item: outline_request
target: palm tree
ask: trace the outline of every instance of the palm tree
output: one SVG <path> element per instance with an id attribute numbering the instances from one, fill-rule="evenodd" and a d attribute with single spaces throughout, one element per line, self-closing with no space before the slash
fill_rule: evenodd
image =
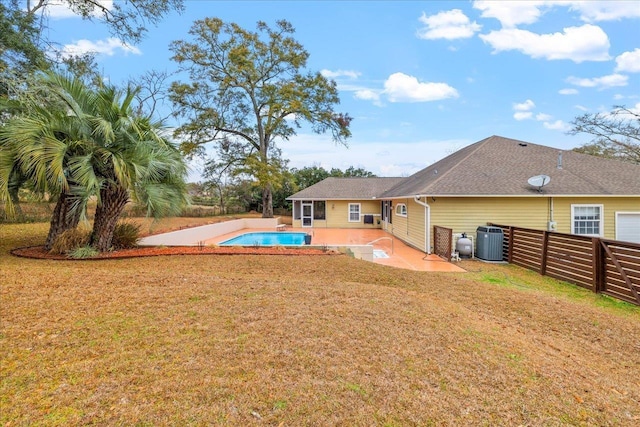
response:
<path id="1" fill-rule="evenodd" d="M 148 215 L 163 216 L 179 213 L 186 202 L 186 184 L 184 178 L 186 174 L 186 167 L 177 148 L 158 133 L 159 125 L 139 118 L 130 123 L 130 130 L 123 129 L 115 133 L 119 137 L 107 148 L 99 147 L 98 154 L 104 161 L 98 175 L 101 184 L 90 244 L 100 251 L 108 250 L 111 246 L 112 237 L 117 222 L 127 202 L 132 199 L 140 205 L 146 206 Z"/>
<path id="2" fill-rule="evenodd" d="M 164 136 L 161 123 L 154 122 L 148 117 L 136 115 L 131 106 L 137 90 L 128 89 L 123 93 L 110 86 L 93 89 L 86 86 L 82 81 L 57 74 L 47 74 L 43 80 L 51 96 L 52 104 L 44 108 L 34 104 L 29 98 L 25 99 L 24 115 L 8 122 L 0 131 L 0 148 L 6 147 L 12 161 L 0 160 L 0 194 L 6 203 L 10 203 L 6 184 L 10 167 L 17 168 L 40 188 L 60 193 L 45 246 L 50 247 L 61 232 L 78 224 L 75 219 L 85 212 L 87 201 L 94 195 L 97 199 L 97 208 L 89 244 L 101 252 L 110 249 L 115 226 L 126 204 L 131 200 L 135 200 L 147 207 L 148 215 L 172 214 L 186 203 L 186 166 L 176 147 Z"/>
<path id="3" fill-rule="evenodd" d="M 73 155 L 76 146 L 71 142 L 79 137 L 60 104 L 56 104 L 55 99 L 46 96 L 40 87 L 31 91 L 23 93 L 17 109 L 14 104 L 14 116 L 0 128 L 0 196 L 9 212 L 13 211 L 16 188 L 15 180 L 24 181 L 31 179 L 37 191 L 58 196 L 45 246 L 50 249 L 57 236 L 68 229 L 74 228 L 78 225 L 82 212 L 82 201 L 79 195 L 81 193 L 71 177 L 67 176 L 65 165 L 67 159 Z"/>

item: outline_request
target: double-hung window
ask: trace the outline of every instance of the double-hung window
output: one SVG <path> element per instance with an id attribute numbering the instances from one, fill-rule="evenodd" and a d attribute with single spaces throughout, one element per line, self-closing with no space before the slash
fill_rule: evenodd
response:
<path id="1" fill-rule="evenodd" d="M 571 205 L 572 222 L 571 229 L 572 234 L 595 236 L 603 236 L 603 205 Z"/>
<path id="2" fill-rule="evenodd" d="M 351 222 L 360 222 L 360 204 L 358 203 L 350 203 L 349 206 L 349 214 L 348 221 Z"/>

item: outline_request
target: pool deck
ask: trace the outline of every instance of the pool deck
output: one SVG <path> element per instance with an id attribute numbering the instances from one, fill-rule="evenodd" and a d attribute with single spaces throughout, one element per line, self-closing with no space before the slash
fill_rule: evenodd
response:
<path id="1" fill-rule="evenodd" d="M 384 250 L 390 258 L 374 258 L 373 262 L 382 265 L 418 271 L 445 272 L 465 272 L 465 270 L 452 263 L 446 261 L 436 255 L 428 255 L 407 245 L 403 242 L 385 231 L 380 229 L 351 229 L 317 228 L 313 229 L 307 228 L 293 228 L 288 226 L 285 231 L 292 232 L 303 232 L 312 234 L 312 246 L 325 246 L 364 245 L 371 244 L 375 249 Z M 204 245 L 214 245 L 244 233 L 253 232 L 273 232 L 274 228 L 252 228 L 239 230 L 212 238 L 204 241 Z"/>

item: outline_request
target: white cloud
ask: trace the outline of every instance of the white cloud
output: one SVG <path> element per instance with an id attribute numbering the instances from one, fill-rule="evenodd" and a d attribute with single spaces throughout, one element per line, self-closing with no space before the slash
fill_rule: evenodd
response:
<path id="1" fill-rule="evenodd" d="M 418 20 L 427 26 L 418 30 L 417 36 L 422 39 L 445 39 L 450 40 L 474 37 L 475 32 L 480 31 L 481 26 L 475 22 L 471 22 L 467 16 L 459 9 L 452 10 L 439 13 L 428 17 L 424 12 Z"/>
<path id="2" fill-rule="evenodd" d="M 579 110 L 584 111 L 584 112 L 589 111 L 589 108 L 585 107 L 581 105 L 576 105 L 573 107 Z"/>
<path id="3" fill-rule="evenodd" d="M 390 102 L 424 102 L 440 100 L 451 98 L 457 98 L 459 95 L 456 89 L 445 83 L 421 82 L 415 77 L 398 72 L 390 75 L 384 84 L 384 92 Z"/>
<path id="4" fill-rule="evenodd" d="M 592 0 L 588 1 L 575 0 L 573 1 L 561 0 L 531 1 L 475 1 L 473 7 L 481 11 L 481 16 L 487 18 L 494 18 L 499 20 L 504 28 L 513 28 L 521 24 L 531 24 L 537 22 L 542 15 L 549 9 L 556 7 L 567 8 L 571 11 L 578 12 L 582 21 L 588 22 L 609 21 L 629 18 L 640 17 L 640 8 L 635 0 L 629 1 L 613 1 L 609 0 L 599 1 Z"/>
<path id="5" fill-rule="evenodd" d="M 533 118 L 533 113 L 528 111 L 517 111 L 513 116 L 515 120 L 521 121 L 524 120 Z"/>
<path id="6" fill-rule="evenodd" d="M 626 1 L 613 1 L 609 0 L 601 1 L 592 1 L 574 1 L 570 2 L 570 9 L 579 11 L 581 14 L 580 18 L 584 21 L 589 22 L 618 20 L 628 18 L 640 17 L 640 8 L 636 0 Z M 562 4 L 562 2 L 556 2 L 556 4 Z"/>
<path id="7" fill-rule="evenodd" d="M 369 89 L 361 89 L 363 90 L 359 90 L 355 91 L 354 96 L 359 99 L 366 100 L 379 100 L 380 98 L 380 92 Z"/>
<path id="8" fill-rule="evenodd" d="M 616 109 L 616 114 L 611 114 L 614 112 L 611 110 L 609 110 L 603 107 L 600 108 L 600 114 L 603 114 L 605 117 L 615 119 L 621 119 L 630 120 L 633 122 L 637 121 L 638 117 L 640 114 L 640 103 L 636 103 L 635 105 L 630 106 L 625 108 L 630 112 L 623 111 Z"/>
<path id="9" fill-rule="evenodd" d="M 67 6 L 67 2 L 60 0 L 50 0 L 47 4 L 44 9 L 44 13 L 50 17 L 56 19 L 75 18 L 80 16 L 75 13 Z M 111 10 L 113 7 L 113 0 L 97 0 L 97 2 L 107 10 Z M 93 12 L 93 16 L 98 16 L 102 13 L 97 9 Z"/>
<path id="10" fill-rule="evenodd" d="M 425 102 L 442 100 L 450 98 L 457 98 L 459 95 L 456 89 L 445 83 L 420 82 L 416 77 L 397 72 L 389 76 L 384 83 L 384 88 L 369 88 L 359 85 L 338 85 L 338 90 L 353 92 L 356 99 L 371 101 L 377 106 L 383 106 L 383 94 L 389 102 Z"/>
<path id="11" fill-rule="evenodd" d="M 78 41 L 73 44 L 68 44 L 63 47 L 61 53 L 62 57 L 66 58 L 75 55 L 81 55 L 87 53 L 93 53 L 111 56 L 115 55 L 116 51 L 120 50 L 126 54 L 132 53 L 140 56 L 141 52 L 137 47 L 128 45 L 116 38 L 111 37 L 105 40 L 92 41 L 84 39 Z"/>
<path id="12" fill-rule="evenodd" d="M 536 22 L 542 14 L 540 8 L 546 2 L 542 1 L 476 1 L 472 4 L 474 8 L 482 11 L 481 16 L 487 18 L 497 18 L 505 28 L 512 28 L 520 24 L 530 24 Z"/>
<path id="13" fill-rule="evenodd" d="M 625 98 L 625 96 L 621 94 L 616 94 L 613 96 L 614 100 L 621 100 Z"/>
<path id="14" fill-rule="evenodd" d="M 534 117 L 533 109 L 535 108 L 535 104 L 532 100 L 528 99 L 525 102 L 513 104 L 513 109 L 514 111 L 513 118 L 518 121 L 529 120 L 535 119 L 536 121 L 543 122 L 543 126 L 548 129 L 555 130 L 569 130 L 566 124 L 560 120 L 552 121 L 553 117 L 551 115 L 544 113 L 537 113 Z"/>
<path id="15" fill-rule="evenodd" d="M 571 128 L 570 126 L 561 120 L 557 120 L 554 122 L 547 122 L 543 123 L 543 125 L 546 129 L 553 130 L 557 130 L 565 132 L 570 130 Z"/>
<path id="16" fill-rule="evenodd" d="M 615 71 L 628 72 L 640 72 L 640 48 L 636 48 L 635 50 L 623 53 L 616 58 L 616 65 Z M 638 8 L 640 9 L 640 5 Z"/>
<path id="17" fill-rule="evenodd" d="M 534 115 L 533 111 L 536 107 L 534 102 L 530 99 L 528 99 L 524 102 L 520 103 L 514 103 L 512 107 L 514 111 L 513 118 L 518 121 L 529 120 L 535 118 L 536 121 L 548 122 L 552 119 L 551 115 L 544 113 L 538 113 Z"/>
<path id="18" fill-rule="evenodd" d="M 380 99 L 380 93 L 383 92 L 379 90 L 367 89 L 361 89 L 354 92 L 354 97 L 358 99 L 368 101 L 372 101 L 374 105 L 381 107 L 383 104 Z"/>
<path id="19" fill-rule="evenodd" d="M 582 87 L 597 88 L 601 90 L 613 87 L 626 86 L 628 83 L 628 76 L 617 74 L 607 75 L 607 76 L 592 78 L 580 78 L 572 76 L 567 78 L 567 82 L 574 85 Z"/>
<path id="20" fill-rule="evenodd" d="M 562 95 L 575 95 L 579 93 L 579 92 L 577 89 L 573 88 L 565 88 L 558 91 L 558 93 Z"/>
<path id="21" fill-rule="evenodd" d="M 532 100 L 528 99 L 525 102 L 521 103 L 517 103 L 513 104 L 513 109 L 516 111 L 529 111 L 535 108 L 535 104 Z"/>
<path id="22" fill-rule="evenodd" d="M 301 134 L 292 137 L 289 141 L 278 142 L 278 147 L 282 149 L 283 156 L 290 160 L 289 166 L 298 168 L 318 164 L 326 169 L 337 168 L 344 169 L 350 166 L 362 167 L 380 176 L 407 176 L 441 159 L 463 147 L 469 145 L 472 141 L 460 139 L 442 140 L 420 140 L 408 142 L 394 142 L 390 144 L 388 139 L 377 139 L 358 140 L 356 135 L 349 143 L 349 148 L 334 144 L 330 135 Z M 395 130 L 389 133 L 393 136 Z"/>
<path id="23" fill-rule="evenodd" d="M 517 29 L 503 29 L 478 36 L 493 48 L 493 53 L 498 53 L 504 51 L 516 50 L 535 58 L 544 58 L 550 60 L 568 59 L 578 63 L 585 61 L 604 61 L 610 59 L 608 52 L 610 44 L 607 34 L 600 27 L 586 24 L 580 27 L 570 27 L 564 28 L 562 33 L 557 32 L 552 34 L 537 34 L 529 31 Z"/>
<path id="24" fill-rule="evenodd" d="M 636 103 L 635 106 L 629 108 L 629 110 L 633 113 L 637 115 L 640 114 L 640 103 Z M 637 116 L 633 117 L 629 117 L 632 119 L 637 119 Z"/>
<path id="25" fill-rule="evenodd" d="M 319 72 L 325 77 L 331 79 L 341 77 L 347 77 L 353 79 L 357 79 L 361 74 L 360 72 L 349 70 L 339 70 L 333 71 L 326 69 L 324 69 Z"/>

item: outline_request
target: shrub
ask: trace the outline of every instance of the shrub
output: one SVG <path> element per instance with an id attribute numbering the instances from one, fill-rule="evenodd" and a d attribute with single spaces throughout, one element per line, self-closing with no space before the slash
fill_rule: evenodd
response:
<path id="1" fill-rule="evenodd" d="M 27 203 L 23 202 L 15 207 L 16 211 L 12 214 L 4 210 L 4 208 L 0 205 L 0 223 L 22 223 L 45 222 L 50 221 L 54 206 L 46 202 L 37 202 Z"/>
<path id="2" fill-rule="evenodd" d="M 219 214 L 219 208 L 215 207 L 190 206 L 189 206 L 184 208 L 179 216 L 184 217 L 190 217 L 194 218 L 199 217 L 206 217 L 215 216 Z"/>
<path id="3" fill-rule="evenodd" d="M 100 253 L 96 249 L 88 245 L 86 246 L 79 247 L 73 250 L 69 253 L 72 258 L 79 259 L 90 258 L 98 255 Z"/>
<path id="4" fill-rule="evenodd" d="M 131 222 L 119 222 L 115 228 L 112 242 L 112 246 L 114 250 L 121 249 L 132 248 L 136 246 L 140 235 L 141 226 L 135 223 Z"/>
<path id="5" fill-rule="evenodd" d="M 67 254 L 87 244 L 89 240 L 89 231 L 83 228 L 73 228 L 65 231 L 57 237 L 52 246 L 50 253 L 57 254 Z"/>
<path id="6" fill-rule="evenodd" d="M 121 217 L 145 217 L 147 214 L 147 208 L 141 205 L 135 204 L 129 204 L 122 213 Z"/>

